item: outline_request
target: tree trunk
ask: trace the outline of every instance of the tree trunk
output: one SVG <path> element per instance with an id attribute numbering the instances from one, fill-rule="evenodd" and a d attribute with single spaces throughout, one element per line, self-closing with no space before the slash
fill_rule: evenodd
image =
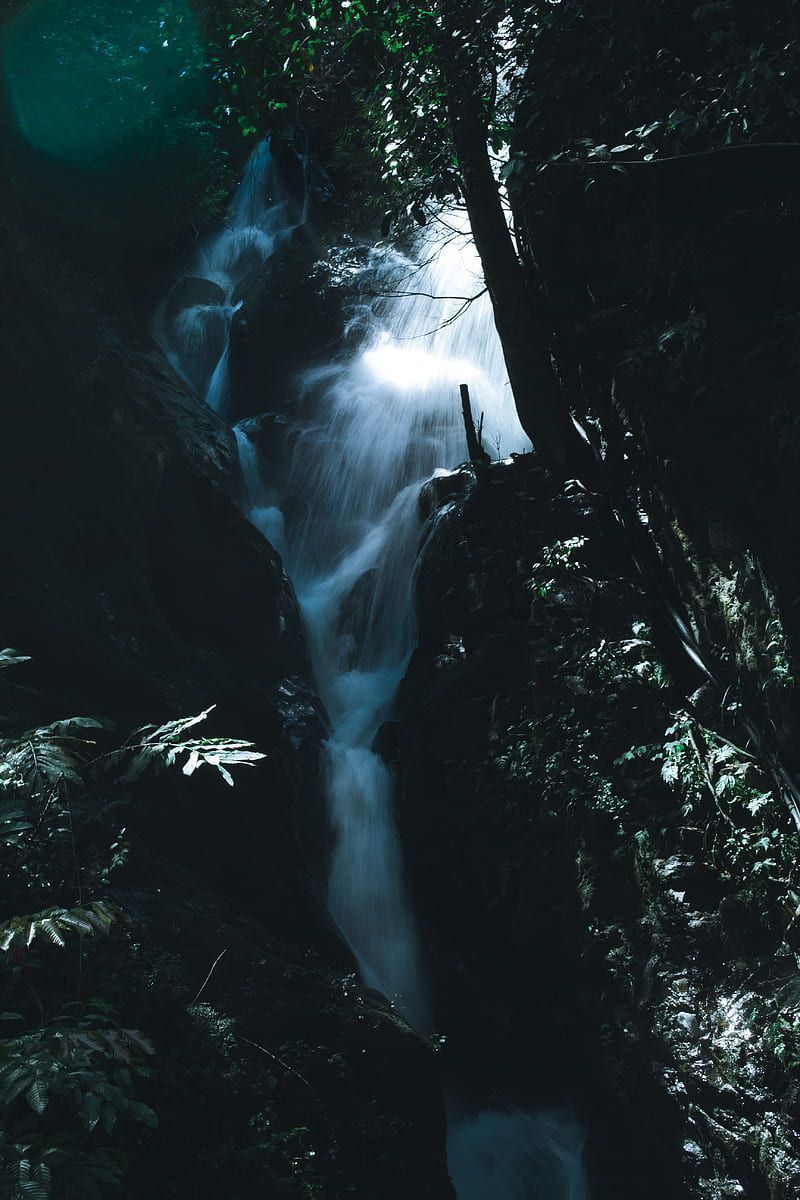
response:
<path id="1" fill-rule="evenodd" d="M 476 432 L 471 406 L 468 384 L 460 384 L 460 393 L 468 452 L 471 461 L 476 468 L 484 468 L 490 463 L 490 457 L 481 445 L 480 434 Z M 483 416 L 481 416 L 481 429 L 483 422 Z"/>
<path id="2" fill-rule="evenodd" d="M 498 185 L 493 173 L 487 143 L 487 128 L 481 108 L 478 73 L 471 74 L 449 49 L 445 41 L 442 64 L 448 92 L 448 110 L 466 204 L 476 248 L 480 257 L 519 419 L 530 440 L 559 468 L 580 452 L 581 440 L 574 429 L 569 410 L 552 366 L 547 339 L 529 292 L 504 214 Z"/>

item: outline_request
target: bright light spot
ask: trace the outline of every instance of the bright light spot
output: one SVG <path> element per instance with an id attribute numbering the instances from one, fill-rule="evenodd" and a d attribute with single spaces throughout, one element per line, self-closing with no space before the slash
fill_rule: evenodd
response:
<path id="1" fill-rule="evenodd" d="M 410 389 L 427 386 L 437 374 L 436 357 L 423 350 L 399 346 L 388 341 L 365 352 L 363 359 L 364 364 L 380 381 L 392 384 L 399 388 Z"/>

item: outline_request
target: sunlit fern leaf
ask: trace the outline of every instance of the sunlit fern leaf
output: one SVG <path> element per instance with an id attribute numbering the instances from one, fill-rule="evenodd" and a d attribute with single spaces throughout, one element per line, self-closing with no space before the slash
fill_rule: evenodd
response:
<path id="1" fill-rule="evenodd" d="M 35 934 L 37 928 L 48 937 L 52 943 L 57 945 L 62 948 L 67 944 L 61 935 L 55 920 L 49 917 L 45 917 L 40 920 L 37 926 L 32 923 L 29 932 L 27 944 L 29 945 Z"/>
<path id="2" fill-rule="evenodd" d="M 251 766 L 267 756 L 255 750 L 251 742 L 236 739 L 214 738 L 199 738 L 187 736 L 187 732 L 208 718 L 215 705 L 194 716 L 175 720 L 159 726 L 147 725 L 135 731 L 125 746 L 103 758 L 102 765 L 106 772 L 125 764 L 124 773 L 117 778 L 121 784 L 133 784 L 149 769 L 159 771 L 177 765 L 183 760 L 181 767 L 183 774 L 190 775 L 203 765 L 215 768 L 230 787 L 235 783 L 229 768 L 242 765 Z"/>
<path id="3" fill-rule="evenodd" d="M 97 900 L 88 905 L 70 909 L 60 908 L 51 908 L 35 914 L 14 917 L 0 924 L 0 951 L 19 953 L 29 948 L 36 938 L 43 938 L 63 949 L 66 944 L 63 934 L 67 932 L 88 935 L 109 933 L 115 921 L 120 919 L 122 913 L 107 901 Z"/>
<path id="4" fill-rule="evenodd" d="M 60 924 L 62 928 L 83 934 L 91 935 L 94 931 L 91 923 L 87 920 L 82 912 L 66 912 L 60 916 Z"/>

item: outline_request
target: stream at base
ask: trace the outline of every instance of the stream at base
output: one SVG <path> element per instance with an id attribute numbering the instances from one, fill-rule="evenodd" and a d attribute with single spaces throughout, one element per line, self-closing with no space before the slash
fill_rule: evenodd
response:
<path id="1" fill-rule="evenodd" d="M 366 270 L 371 289 L 384 295 L 382 302 L 365 302 L 355 320 L 360 338 L 355 351 L 303 376 L 287 442 L 288 456 L 279 490 L 267 476 L 251 421 L 235 427 L 249 518 L 281 553 L 301 606 L 317 687 L 329 715 L 332 733 L 326 747 L 326 793 L 332 841 L 327 897 L 330 914 L 353 952 L 365 984 L 381 992 L 422 1035 L 434 1033 L 433 1011 L 423 952 L 394 816 L 392 778 L 372 744 L 391 708 L 415 644 L 414 578 L 422 531 L 418 493 L 426 480 L 462 461 L 466 453 L 458 384 L 468 383 L 476 413 L 484 413 L 483 444 L 500 456 L 530 448 L 517 420 L 480 268 L 463 213 L 453 209 L 429 225 L 414 248 L 413 262 L 393 251 L 376 252 Z M 307 185 L 299 199 L 286 188 L 265 142 L 252 154 L 231 208 L 227 226 L 201 244 L 192 264 L 157 308 L 153 334 L 172 365 L 220 414 L 229 410 L 229 335 L 238 307 L 237 286 L 287 242 L 307 218 Z M 583 1135 L 571 1114 L 517 1110 L 469 1112 L 453 1097 L 448 1099 L 448 1162 L 459 1200 L 588 1200 L 581 1162 Z"/>

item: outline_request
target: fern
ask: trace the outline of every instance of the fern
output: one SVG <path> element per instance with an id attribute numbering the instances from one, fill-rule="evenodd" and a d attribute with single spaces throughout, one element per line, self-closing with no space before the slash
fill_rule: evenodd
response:
<path id="1" fill-rule="evenodd" d="M 19 955 L 29 948 L 36 938 L 44 939 L 61 948 L 66 946 L 65 935 L 76 932 L 83 935 L 104 934 L 110 932 L 113 924 L 120 916 L 119 910 L 106 901 L 96 900 L 89 905 L 70 909 L 62 908 L 51 908 L 35 914 L 26 916 L 16 916 L 0 924 L 0 950 Z"/>
<path id="2" fill-rule="evenodd" d="M 24 1197 L 50 1197 L 55 1187 L 57 1195 L 74 1194 L 102 1200 L 106 1184 L 118 1184 L 125 1169 L 125 1155 L 95 1146 L 89 1139 L 98 1127 L 110 1135 L 121 1116 L 154 1128 L 159 1124 L 153 1110 L 134 1096 L 134 1074 L 149 1075 L 142 1056 L 155 1053 L 151 1043 L 139 1031 L 115 1028 L 86 1031 L 40 1031 L 0 1043 L 0 1105 L 5 1111 L 5 1134 L 0 1134 L 0 1194 L 20 1200 Z M 43 1117 L 52 1102 L 76 1114 L 82 1131 L 44 1132 L 44 1127 L 30 1123 Z M 34 1116 L 17 1116 L 21 1102 Z M 124 1047 L 127 1061 L 120 1062 L 120 1047 Z"/>
<path id="3" fill-rule="evenodd" d="M 62 1045 L 65 1054 L 74 1049 L 85 1050 L 106 1055 L 129 1066 L 138 1052 L 149 1055 L 155 1054 L 155 1049 L 151 1040 L 139 1030 L 114 1027 L 112 1028 L 96 1028 L 72 1031 L 61 1031 L 56 1035 Z"/>
<path id="4" fill-rule="evenodd" d="M 0 790 L 13 791 L 29 796 L 63 780 L 71 784 L 81 785 L 82 748 L 94 744 L 92 739 L 85 737 L 86 730 L 96 730 L 104 727 L 103 722 L 87 717 L 73 717 L 27 732 L 20 737 L 0 744 Z"/>
<path id="5" fill-rule="evenodd" d="M 10 985 L 17 986 L 32 966 L 45 966 L 33 958 L 34 943 L 65 949 L 71 937 L 108 934 L 125 914 L 102 898 L 75 906 L 41 907 L 67 895 L 82 871 L 77 859 L 73 817 L 92 807 L 94 778 L 102 773 L 101 785 L 133 783 L 147 772 L 177 767 L 188 777 L 204 766 L 215 769 L 230 787 L 233 767 L 252 766 L 265 757 L 247 740 L 198 736 L 198 728 L 214 709 L 210 708 L 196 715 L 138 728 L 119 750 L 98 756 L 87 751 L 104 722 L 77 716 L 0 741 L 0 846 L 5 850 L 14 892 L 23 898 L 4 909 L 26 913 L 0 922 L 0 952 L 5 952 Z M 115 1024 L 109 1005 L 73 1001 L 58 1016 L 17 1037 L 0 1039 L 0 1196 L 3 1200 L 104 1199 L 125 1174 L 125 1155 L 97 1146 L 126 1120 L 157 1128 L 157 1114 L 135 1095 L 135 1077 L 151 1074 L 146 1064 L 155 1048 L 143 1032 Z M 111 866 L 92 867 L 92 896 L 111 868 L 126 855 L 121 830 L 111 847 Z M 12 651 L 0 651 L 0 669 L 28 660 Z M 25 1020 L 19 1012 L 0 1013 L 4 1021 Z M 72 790 L 88 791 L 75 806 Z"/>
<path id="6" fill-rule="evenodd" d="M 101 760 L 108 771 L 127 762 L 127 767 L 118 780 L 121 784 L 135 783 L 149 768 L 158 771 L 180 764 L 183 774 L 190 776 L 200 767 L 205 765 L 216 769 L 229 786 L 233 786 L 234 780 L 228 768 L 241 765 L 251 766 L 267 756 L 254 749 L 252 742 L 234 739 L 186 737 L 188 731 L 207 719 L 216 706 L 212 706 L 194 717 L 180 718 L 159 726 L 147 725 L 135 731 L 126 745 Z"/>
<path id="7" fill-rule="evenodd" d="M 149 1074 L 142 1057 L 156 1053 L 149 1039 L 138 1030 L 113 1027 L 108 1029 L 40 1031 L 0 1042 L 0 1105 L 7 1110 L 22 1097 L 37 1115 L 44 1114 L 52 1096 L 62 1100 L 77 1110 L 83 1123 L 91 1131 L 101 1121 L 103 1101 L 114 1105 L 118 1111 L 130 1112 L 132 1118 L 153 1125 L 155 1115 L 134 1099 L 132 1070 L 141 1075 Z"/>
<path id="8" fill-rule="evenodd" d="M 108 1185 L 114 1186 L 120 1183 L 126 1164 L 123 1152 L 83 1144 L 78 1135 L 61 1133 L 44 1137 L 27 1134 L 24 1142 L 6 1141 L 0 1144 L 0 1159 L 2 1166 L 0 1177 L 0 1195 L 9 1200 L 50 1200 L 55 1176 L 58 1186 L 58 1195 L 68 1200 L 104 1200 L 108 1193 Z"/>

